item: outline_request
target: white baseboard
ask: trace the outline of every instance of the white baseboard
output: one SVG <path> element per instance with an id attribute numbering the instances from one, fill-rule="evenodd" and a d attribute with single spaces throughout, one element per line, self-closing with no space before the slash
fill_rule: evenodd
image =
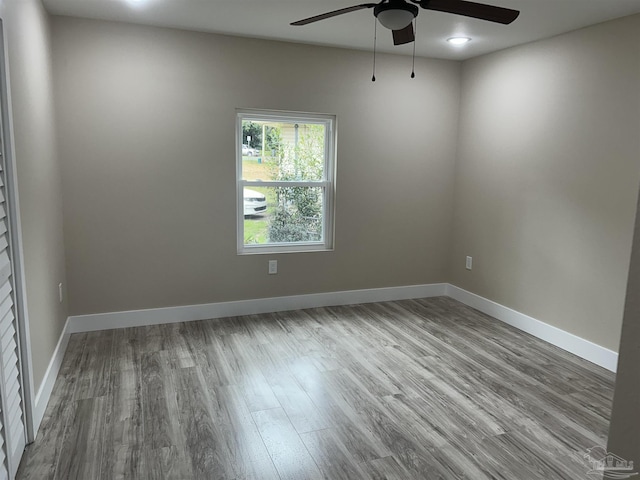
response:
<path id="1" fill-rule="evenodd" d="M 617 353 L 584 339 L 458 287 L 444 283 L 436 284 L 407 286 L 323 293 L 174 307 L 85 315 L 69 316 L 35 399 L 34 414 L 34 431 L 38 430 L 55 383 L 71 334 L 85 332 L 209 319 L 310 308 L 444 296 L 448 296 L 514 327 L 530 334 L 615 373 L 617 366 Z"/>
<path id="2" fill-rule="evenodd" d="M 36 432 L 36 436 L 44 415 L 45 411 L 53 390 L 69 341 L 71 335 L 69 331 L 70 319 L 68 318 L 59 339 L 39 389 L 35 398 L 35 404 L 33 408 L 33 417 L 34 424 L 32 429 Z"/>
<path id="3" fill-rule="evenodd" d="M 445 295 L 447 284 L 437 284 L 419 285 L 358 290 L 301 295 L 195 305 L 95 314 L 75 316 L 69 317 L 69 333 L 74 333 L 151 325 L 238 316 L 300 309 L 398 300 L 416 298 L 425 298 Z"/>
<path id="4" fill-rule="evenodd" d="M 570 333 L 482 297 L 448 283 L 446 290 L 446 295 L 452 298 L 510 325 L 602 367 L 616 373 L 618 354 L 613 351 Z"/>
<path id="5" fill-rule="evenodd" d="M 404 299 L 448 296 L 510 325 L 522 330 L 615 373 L 617 366 L 617 353 L 553 326 L 450 284 L 432 284 L 322 293 L 195 305 L 85 315 L 69 317 L 65 332 L 73 333 L 162 324 L 282 311 L 308 308 L 399 300 Z"/>

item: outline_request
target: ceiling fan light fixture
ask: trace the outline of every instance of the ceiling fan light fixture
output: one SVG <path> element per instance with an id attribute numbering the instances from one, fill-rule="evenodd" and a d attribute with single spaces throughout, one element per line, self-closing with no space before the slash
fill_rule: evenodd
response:
<path id="1" fill-rule="evenodd" d="M 392 2 L 377 5 L 374 9 L 374 14 L 381 24 L 385 27 L 391 30 L 401 30 L 407 27 L 417 15 L 419 10 L 417 6 L 405 3 L 404 1 L 399 2 L 391 1 Z"/>
<path id="2" fill-rule="evenodd" d="M 467 37 L 451 37 L 446 40 L 449 44 L 460 46 L 458 45 L 463 45 L 471 41 L 471 38 Z"/>

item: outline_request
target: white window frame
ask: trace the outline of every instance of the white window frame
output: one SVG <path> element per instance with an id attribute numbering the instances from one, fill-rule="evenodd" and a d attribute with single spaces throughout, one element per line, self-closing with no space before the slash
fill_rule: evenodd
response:
<path id="1" fill-rule="evenodd" d="M 269 110 L 238 109 L 236 116 L 236 156 L 237 252 L 242 255 L 249 254 L 262 254 L 329 251 L 334 249 L 334 216 L 336 145 L 337 138 L 336 129 L 336 115 L 280 111 Z M 242 124 L 244 120 L 266 121 L 288 123 L 325 124 L 324 175 L 320 181 L 255 181 L 242 179 L 242 152 L 243 136 Z M 283 242 L 252 245 L 244 245 L 244 203 L 243 192 L 245 187 L 253 187 L 320 187 L 324 190 L 322 215 L 323 221 L 323 240 L 316 242 Z"/>

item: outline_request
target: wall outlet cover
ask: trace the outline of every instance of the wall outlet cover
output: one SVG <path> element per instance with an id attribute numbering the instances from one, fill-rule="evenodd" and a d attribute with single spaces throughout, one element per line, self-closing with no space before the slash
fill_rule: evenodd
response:
<path id="1" fill-rule="evenodd" d="M 268 272 L 270 275 L 273 274 L 277 274 L 278 270 L 277 260 L 269 260 L 268 267 Z"/>

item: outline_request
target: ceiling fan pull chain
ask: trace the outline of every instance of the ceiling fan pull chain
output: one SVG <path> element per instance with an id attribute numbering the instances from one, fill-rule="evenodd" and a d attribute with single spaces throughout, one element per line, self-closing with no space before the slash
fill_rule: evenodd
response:
<path id="1" fill-rule="evenodd" d="M 377 30 L 377 19 L 378 18 L 374 17 L 374 40 L 373 61 L 373 69 L 372 82 L 376 81 L 375 75 L 376 57 L 376 50 Z"/>
<path id="2" fill-rule="evenodd" d="M 411 79 L 415 78 L 415 54 L 416 50 L 417 32 L 417 17 L 415 17 L 414 20 L 414 32 L 413 51 L 412 62 L 412 66 Z"/>

